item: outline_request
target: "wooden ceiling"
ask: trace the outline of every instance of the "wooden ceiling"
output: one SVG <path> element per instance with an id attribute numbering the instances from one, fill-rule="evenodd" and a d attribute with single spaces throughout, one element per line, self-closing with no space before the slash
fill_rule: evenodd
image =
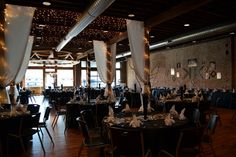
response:
<path id="1" fill-rule="evenodd" d="M 93 48 L 91 40 L 102 40 L 108 42 L 118 42 L 117 47 L 117 53 L 121 53 L 129 50 L 126 29 L 126 19 L 128 19 L 144 21 L 146 27 L 150 27 L 150 45 L 164 41 L 172 41 L 172 39 L 188 34 L 195 33 L 205 30 L 211 30 L 216 27 L 231 24 L 236 22 L 236 0 L 115 0 L 106 10 L 78 35 L 71 40 L 62 50 L 71 52 L 74 54 L 87 52 Z M 27 6 L 32 6 L 36 7 L 31 30 L 31 35 L 35 36 L 33 47 L 33 51 L 45 50 L 47 51 L 54 50 L 69 31 L 78 21 L 83 12 L 93 3 L 93 0 L 48 0 L 52 3 L 49 7 L 42 4 L 42 0 L 5 0 L 5 4 L 13 4 Z M 204 39 L 219 36 L 225 36 L 236 30 L 235 26 L 233 28 L 214 33 L 200 38 L 196 38 L 197 42 Z M 189 23 L 190 27 L 184 27 L 184 23 Z M 177 44 L 183 44 L 190 41 L 184 41 Z M 134 17 L 128 17 L 129 14 L 134 14 Z M 195 40 L 193 37 L 191 40 Z"/>

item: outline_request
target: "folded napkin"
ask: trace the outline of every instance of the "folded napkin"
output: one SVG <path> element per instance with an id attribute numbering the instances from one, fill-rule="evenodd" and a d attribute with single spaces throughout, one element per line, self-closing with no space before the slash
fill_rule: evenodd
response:
<path id="1" fill-rule="evenodd" d="M 175 123 L 175 120 L 171 118 L 171 115 L 169 114 L 165 117 L 164 121 L 166 126 L 170 126 Z"/>
<path id="2" fill-rule="evenodd" d="M 233 88 L 232 92 L 235 93 L 235 89 Z"/>
<path id="3" fill-rule="evenodd" d="M 114 117 L 114 112 L 112 107 L 110 105 L 109 107 L 109 111 L 108 116 L 110 117 Z"/>
<path id="4" fill-rule="evenodd" d="M 223 92 L 226 92 L 225 88 L 224 90 L 223 88 Z"/>
<path id="5" fill-rule="evenodd" d="M 150 103 L 148 103 L 147 110 L 149 112 L 151 112 L 155 110 L 151 107 Z M 143 105 L 141 105 L 138 111 L 139 112 L 143 112 L 143 110 L 144 112 Z"/>
<path id="6" fill-rule="evenodd" d="M 186 90 L 184 94 L 189 94 L 188 90 Z"/>
<path id="7" fill-rule="evenodd" d="M 115 122 L 115 117 L 114 116 L 110 116 L 106 118 L 108 119 L 105 121 L 111 125 Z"/>
<path id="8" fill-rule="evenodd" d="M 180 121 L 181 120 L 185 120 L 186 118 L 184 114 L 185 110 L 185 109 L 184 107 L 181 111 L 180 115 L 179 116 Z"/>
<path id="9" fill-rule="evenodd" d="M 179 96 L 174 99 L 177 101 L 182 101 L 180 97 Z"/>
<path id="10" fill-rule="evenodd" d="M 137 115 L 133 115 L 133 117 L 129 125 L 133 127 L 134 128 L 142 126 L 140 125 L 143 124 L 136 116 Z"/>
<path id="11" fill-rule="evenodd" d="M 178 117 L 178 113 L 175 109 L 175 105 L 173 105 L 170 110 L 171 111 L 169 111 L 172 116 L 177 117 Z"/>
<path id="12" fill-rule="evenodd" d="M 194 102 L 198 102 L 200 99 L 197 95 L 193 97 L 192 97 L 191 101 Z"/>
<path id="13" fill-rule="evenodd" d="M 123 108 L 122 112 L 130 112 L 131 111 L 129 106 L 130 105 L 126 104 L 124 110 Z"/>
<path id="14" fill-rule="evenodd" d="M 171 99 L 171 95 L 168 93 L 166 97 L 166 99 Z"/>

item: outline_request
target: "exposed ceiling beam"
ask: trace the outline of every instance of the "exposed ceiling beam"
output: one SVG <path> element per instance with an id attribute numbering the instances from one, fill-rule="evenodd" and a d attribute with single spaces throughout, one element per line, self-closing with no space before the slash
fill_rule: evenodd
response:
<path id="1" fill-rule="evenodd" d="M 145 27 L 149 27 L 150 28 L 162 23 L 176 17 L 186 13 L 190 11 L 198 8 L 214 0 L 187 0 L 189 1 L 184 1 L 184 2 L 172 8 L 167 10 L 160 14 L 145 21 Z M 111 44 L 113 44 L 121 41 L 127 38 L 128 38 L 128 34 L 129 33 L 125 32 L 115 37 L 106 43 Z M 91 53 L 93 53 L 93 49 L 89 50 L 87 50 Z M 84 58 L 87 54 L 86 52 L 85 55 L 81 56 L 81 58 Z"/>
<path id="2" fill-rule="evenodd" d="M 150 28 L 162 23 L 178 16 L 182 15 L 200 7 L 207 4 L 208 3 L 212 1 L 213 0 L 187 0 L 189 1 L 184 1 L 184 2 L 162 13 L 156 16 L 145 21 L 145 26 L 150 27 Z"/>

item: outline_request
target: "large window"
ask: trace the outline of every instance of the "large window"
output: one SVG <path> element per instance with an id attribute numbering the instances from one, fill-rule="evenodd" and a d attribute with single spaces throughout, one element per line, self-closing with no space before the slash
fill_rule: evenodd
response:
<path id="1" fill-rule="evenodd" d="M 59 70 L 58 68 L 57 73 L 57 86 L 62 86 L 60 85 L 67 86 L 73 86 L 73 70 Z"/>
<path id="2" fill-rule="evenodd" d="M 41 69 L 29 69 L 26 71 L 25 78 L 25 86 L 28 87 L 43 87 L 43 70 Z"/>
<path id="3" fill-rule="evenodd" d="M 90 63 L 91 69 L 90 78 L 91 82 L 90 86 L 94 88 L 99 86 L 100 84 L 100 87 L 105 87 L 106 85 L 106 83 L 103 83 L 100 79 L 99 75 L 96 68 L 97 66 L 96 67 L 96 63 L 95 61 L 91 61 Z M 86 77 L 87 79 L 86 66 L 86 61 L 81 61 L 81 84 L 82 86 L 86 86 L 87 82 Z M 117 62 L 116 65 L 116 75 L 115 79 L 112 84 L 112 86 L 119 85 L 120 85 L 121 74 L 120 67 L 121 67 L 120 62 Z"/>
<path id="4" fill-rule="evenodd" d="M 99 83 L 100 85 L 100 87 L 105 87 L 107 85 L 101 81 L 97 71 L 91 71 L 91 85 L 90 86 L 94 88 L 97 87 L 99 87 Z"/>

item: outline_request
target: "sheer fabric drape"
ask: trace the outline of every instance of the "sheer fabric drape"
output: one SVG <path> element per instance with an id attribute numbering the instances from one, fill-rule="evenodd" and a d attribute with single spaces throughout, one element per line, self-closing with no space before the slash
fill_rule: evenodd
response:
<path id="1" fill-rule="evenodd" d="M 93 42 L 95 57 L 96 62 L 97 66 L 97 70 L 100 78 L 102 82 L 107 83 L 107 86 L 104 93 L 104 96 L 109 96 L 109 94 L 112 98 L 110 99 L 114 99 L 114 95 L 112 90 L 111 89 L 111 83 L 113 82 L 115 74 L 116 54 L 116 43 L 111 45 L 110 44 L 111 61 L 109 61 L 107 60 L 107 56 L 108 50 L 107 45 L 104 41 L 100 41 L 94 40 Z M 107 63 L 108 61 L 110 65 L 111 63 L 111 68 L 109 74 L 110 74 L 110 78 L 109 80 L 108 73 Z M 110 91 L 110 95 L 109 93 Z"/>
<path id="2" fill-rule="evenodd" d="M 145 49 L 144 40 L 144 24 L 142 21 L 126 20 L 127 26 L 128 37 L 131 53 L 131 58 L 133 62 L 134 68 L 135 73 L 138 78 L 141 82 L 145 82 L 146 81 L 144 77 L 144 53 Z"/>
<path id="3" fill-rule="evenodd" d="M 7 73 L 7 77 L 6 84 L 9 84 L 12 80 L 16 83 L 20 82 L 22 79 L 24 75 L 24 73 L 28 65 L 29 60 L 33 41 L 32 43 L 33 38 L 27 38 L 29 37 L 32 21 L 35 8 L 12 5 L 6 5 L 6 15 L 5 13 L 6 23 L 5 39 L 7 50 L 6 57 L 8 66 Z"/>
<path id="4" fill-rule="evenodd" d="M 25 72 L 28 66 L 28 64 L 30 57 L 33 41 L 33 37 L 29 37 L 32 21 L 35 8 L 12 5 L 7 4 L 5 10 L 5 24 L 4 39 L 6 47 L 6 54 L 5 58 L 6 64 L 7 65 L 4 69 L 5 73 L 1 75 L 5 77 L 4 84 L 5 88 L 8 84 L 9 85 L 11 81 L 18 83 L 23 79 Z M 2 102 L 6 103 L 10 103 L 10 101 L 7 93 L 6 99 L 5 98 Z M 8 93 L 7 92 L 6 89 L 1 91 L 2 96 L 4 92 Z"/>

